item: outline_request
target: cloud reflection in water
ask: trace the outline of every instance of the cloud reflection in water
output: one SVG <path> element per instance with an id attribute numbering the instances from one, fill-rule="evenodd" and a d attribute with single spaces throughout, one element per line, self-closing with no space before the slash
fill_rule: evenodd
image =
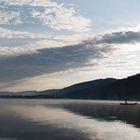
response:
<path id="1" fill-rule="evenodd" d="M 84 133 L 87 137 L 87 139 L 94 140 L 139 140 L 140 138 L 140 130 L 132 125 L 128 124 L 123 123 L 125 122 L 117 121 L 100 121 L 96 119 L 91 119 L 87 117 L 75 114 L 71 112 L 61 108 L 55 108 L 40 106 L 21 106 L 17 105 L 19 106 L 13 106 L 9 108 L 11 110 L 19 116 L 27 119 L 33 122 L 34 122 L 38 123 L 42 125 L 46 125 L 48 124 L 58 129 L 71 130 L 79 131 L 80 133 Z"/>

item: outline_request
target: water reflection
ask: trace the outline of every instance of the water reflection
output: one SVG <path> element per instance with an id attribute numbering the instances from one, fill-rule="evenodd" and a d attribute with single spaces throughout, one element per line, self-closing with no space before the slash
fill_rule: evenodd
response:
<path id="1" fill-rule="evenodd" d="M 88 103 L 90 104 L 63 104 L 63 106 L 60 106 L 68 110 L 78 114 L 81 115 L 89 116 L 95 118 L 99 119 L 100 120 L 104 120 L 108 121 L 119 120 L 129 124 L 135 125 L 136 127 L 140 128 L 140 107 L 139 105 L 135 106 L 121 106 L 118 104 L 103 104 L 105 103 L 98 104 L 93 103 L 95 104 Z"/>
<path id="2" fill-rule="evenodd" d="M 116 104 L 100 103 L 79 101 L 45 100 L 14 100 L 10 101 L 6 100 L 7 101 L 0 100 L 0 140 L 33 140 L 55 140 L 59 139 L 64 140 L 140 140 L 140 130 L 133 125 L 132 124 L 136 124 L 139 113 L 139 106 L 135 107 L 121 107 Z M 134 123 L 131 121 L 129 120 L 134 120 Z"/>

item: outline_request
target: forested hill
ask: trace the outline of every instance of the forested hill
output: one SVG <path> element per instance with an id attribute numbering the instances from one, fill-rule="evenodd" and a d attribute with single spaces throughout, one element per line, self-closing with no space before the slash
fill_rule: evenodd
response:
<path id="1" fill-rule="evenodd" d="M 131 100 L 140 100 L 140 74 L 138 74 L 127 78 L 121 79 L 110 79 L 112 78 L 106 79 L 96 80 L 94 81 L 83 83 L 69 87 L 59 91 L 59 96 L 62 98 L 74 98 L 91 99 L 96 99 L 113 100 L 122 100 L 126 99 Z"/>
<path id="2" fill-rule="evenodd" d="M 110 78 L 104 79 L 100 79 L 86 82 L 77 84 L 67 87 L 63 89 L 51 90 L 41 91 L 39 92 L 35 91 L 15 93 L 14 94 L 10 92 L 8 94 L 4 93 L 0 93 L 0 97 L 3 98 L 44 98 L 69 99 L 90 99 L 109 100 L 126 100 L 124 99 L 133 100 L 140 100 L 140 74 L 136 74 L 138 75 L 131 76 L 127 78 L 121 79 L 116 79 Z"/>

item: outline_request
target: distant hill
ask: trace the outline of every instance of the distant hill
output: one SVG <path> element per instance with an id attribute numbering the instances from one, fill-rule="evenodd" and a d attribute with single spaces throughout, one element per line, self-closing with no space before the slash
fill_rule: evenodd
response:
<path id="1" fill-rule="evenodd" d="M 136 100 L 140 100 L 140 74 L 138 74 L 124 79 L 118 80 L 117 81 L 106 86 L 100 89 L 99 94 L 101 94 L 106 100 L 106 98 L 109 99 L 121 99 Z M 104 97 L 103 95 L 104 92 Z"/>
<path id="2" fill-rule="evenodd" d="M 112 78 L 108 78 L 106 79 L 102 79 L 91 81 L 81 83 L 77 84 L 71 86 L 58 91 L 57 93 L 58 97 L 59 99 L 59 97 L 62 98 L 84 98 L 88 99 L 86 98 L 91 98 L 91 95 L 89 94 L 93 94 L 94 91 L 104 86 L 112 83 L 116 81 L 117 80 Z"/>
<path id="3" fill-rule="evenodd" d="M 139 74 L 123 79 L 110 79 L 112 78 L 106 79 L 102 79 L 88 82 L 75 85 L 65 88 L 59 91 L 59 94 L 58 99 L 60 96 L 60 98 L 85 99 L 94 99 L 111 100 L 122 100 L 126 99 L 131 100 L 140 100 L 140 74 Z"/>
<path id="4" fill-rule="evenodd" d="M 136 74 L 138 75 L 131 76 L 127 78 L 121 79 L 115 79 L 111 78 L 94 80 L 95 81 L 90 81 L 77 84 L 67 87 L 63 89 L 55 89 L 37 92 L 38 91 L 28 91 L 16 93 L 8 92 L 0 92 L 0 97 L 3 98 L 34 98 L 38 99 L 39 98 L 43 98 L 48 99 L 46 98 L 61 99 L 90 99 L 109 100 L 126 100 L 124 99 L 131 100 L 140 100 L 140 74 Z"/>
<path id="5" fill-rule="evenodd" d="M 52 96 L 56 91 L 57 93 L 58 89 L 49 89 L 51 90 L 39 91 L 30 91 L 16 92 L 0 92 L 0 98 L 50 98 L 50 96 Z"/>

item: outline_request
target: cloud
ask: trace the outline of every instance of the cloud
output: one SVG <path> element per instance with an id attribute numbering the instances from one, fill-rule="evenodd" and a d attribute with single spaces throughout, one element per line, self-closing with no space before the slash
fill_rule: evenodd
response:
<path id="1" fill-rule="evenodd" d="M 26 32 L 22 32 L 18 31 L 8 30 L 0 28 L 0 37 L 3 38 L 5 37 L 10 38 L 16 38 L 20 39 L 21 38 L 40 39 L 40 41 L 36 41 L 35 43 L 32 43 L 20 46 L 14 47 L 9 46 L 1 47 L 0 48 L 0 56 L 14 56 L 26 54 L 40 53 L 40 51 L 39 50 L 47 48 L 54 48 L 58 47 L 67 46 L 80 43 L 82 42 L 86 44 L 97 46 L 103 45 L 107 46 L 111 46 L 115 48 L 117 47 L 114 45 L 138 43 L 140 42 L 140 32 L 139 28 L 135 28 L 119 30 L 113 31 L 95 35 L 91 34 L 87 34 L 63 35 L 58 36 L 52 35 L 44 35 Z"/>
<path id="2" fill-rule="evenodd" d="M 106 57 L 107 53 L 111 53 L 110 52 L 112 48 L 103 46 L 93 46 L 90 44 L 81 43 L 81 44 L 74 45 L 56 48 L 46 48 L 38 50 L 38 53 L 31 54 L 27 54 L 0 59 L 0 68 L 1 66 L 0 73 L 1 81 L 8 81 L 20 79 L 27 77 L 30 77 L 43 74 L 44 73 L 49 74 L 61 71 L 66 71 L 70 69 L 74 69 L 96 64 L 99 60 L 105 57 Z"/>
<path id="3" fill-rule="evenodd" d="M 104 58 L 108 57 L 111 52 L 115 49 L 120 47 L 119 44 L 128 44 L 136 42 L 139 43 L 140 35 L 139 37 L 140 32 L 138 31 L 133 30 L 129 31 L 128 30 L 125 30 L 121 31 L 115 31 L 94 36 L 92 35 L 83 36 L 78 35 L 73 36 L 73 38 L 69 36 L 52 36 L 48 39 L 42 40 L 37 42 L 33 44 L 30 44 L 18 47 L 0 47 L 0 68 L 1 66 L 0 73 L 1 81 L 6 81 L 22 79 L 22 78 L 35 76 L 43 74 L 49 74 L 62 71 L 66 71 L 71 69 L 75 69 L 85 67 L 91 65 L 96 65 Z M 73 42 L 72 44 L 69 42 Z"/>
<path id="4" fill-rule="evenodd" d="M 48 37 L 45 35 L 34 33 L 24 31 L 20 31 L 8 29 L 2 28 L 0 26 L 0 39 L 4 38 L 9 39 L 15 39 L 13 38 L 18 39 L 22 39 L 27 38 L 30 39 L 28 38 L 33 39 L 42 39 Z"/>
<path id="5" fill-rule="evenodd" d="M 5 58 L 15 56 L 25 55 L 27 54 L 32 55 L 40 52 L 38 51 L 41 49 L 52 47 L 52 48 L 55 47 L 61 46 L 63 44 L 60 42 L 55 41 L 47 39 L 45 40 L 38 41 L 35 43 L 36 42 L 32 43 L 33 42 L 20 46 L 21 47 L 17 46 L 7 46 L 9 47 L 5 46 L 3 47 L 2 45 L 0 48 L 0 58 L 5 57 Z"/>
<path id="6" fill-rule="evenodd" d="M 1 15 L 0 13 L 0 25 L 7 24 L 5 25 L 29 24 L 46 26 L 54 30 L 58 30 L 58 31 L 62 30 L 66 30 L 74 32 L 81 32 L 88 31 L 90 27 L 91 23 L 90 19 L 86 18 L 82 16 L 72 7 L 65 7 L 63 3 L 59 4 L 55 2 L 48 0 L 41 0 L 43 1 L 35 0 L 1 0 L 0 3 L 1 7 L 0 8 Z"/>
<path id="7" fill-rule="evenodd" d="M 17 47 L 0 47 L 0 82 L 11 82 L 17 80 L 21 80 L 25 78 L 29 78 L 38 76 L 44 74 L 50 75 L 51 74 L 60 72 L 65 71 L 73 70 L 89 66 L 97 66 L 100 62 L 106 58 L 110 57 L 110 55 L 116 48 L 119 49 L 124 46 L 127 45 L 135 47 L 134 43 L 140 43 L 140 31 L 137 27 L 137 31 L 134 27 L 134 29 L 127 29 L 112 31 L 95 35 L 89 34 L 85 35 L 64 36 L 66 35 L 58 36 L 51 36 L 49 38 L 35 42 L 36 43 Z"/>
<path id="8" fill-rule="evenodd" d="M 137 57 L 137 65 L 139 58 L 139 53 L 136 53 L 140 50 L 138 47 L 140 40 L 140 27 L 130 28 L 121 28 L 118 30 L 113 30 L 98 34 L 89 33 L 91 24 L 91 20 L 87 18 L 82 16 L 73 6 L 67 6 L 62 3 L 58 3 L 50 0 L 1 0 L 0 3 L 0 87 L 4 89 L 7 87 L 12 87 L 18 83 L 21 84 L 24 80 L 25 86 L 28 79 L 31 83 L 33 77 L 38 77 L 42 75 L 46 75 L 45 81 L 50 75 L 55 73 L 73 71 L 81 69 L 89 66 L 95 68 L 99 66 L 103 69 L 108 66 L 112 70 L 116 71 L 116 67 L 121 67 L 122 70 L 127 60 L 130 67 L 130 55 L 135 62 Z M 115 51 L 117 57 L 112 58 L 111 55 L 116 49 L 121 50 L 119 51 Z M 133 53 L 138 55 L 136 56 L 132 56 L 132 51 L 138 51 Z M 124 63 L 120 65 L 120 61 L 122 58 Z M 124 55 L 128 55 L 129 53 L 129 58 L 124 57 Z M 103 58 L 108 58 L 107 61 Z M 135 47 L 137 44 L 137 48 Z"/>
<path id="9" fill-rule="evenodd" d="M 24 31 L 13 30 L 0 27 L 0 56 L 15 55 L 19 55 L 19 54 L 35 52 L 36 54 L 36 50 L 43 48 L 56 47 L 61 47 L 67 45 L 75 44 L 80 42 L 84 40 L 82 39 L 88 39 L 92 37 L 92 35 L 90 34 L 81 33 L 79 34 L 67 35 L 43 34 L 30 32 Z"/>
<path id="10" fill-rule="evenodd" d="M 25 54 L 30 54 L 39 53 L 38 49 L 39 50 L 47 48 L 54 48 L 71 45 L 81 43 L 83 40 L 92 38 L 92 35 L 90 34 L 83 34 L 65 35 L 61 35 L 57 36 L 53 35 L 45 35 L 35 34 L 27 32 L 21 32 L 17 31 L 9 30 L 2 29 L 2 31 L 0 30 L 3 34 L 1 35 L 0 42 L 1 40 L 0 47 L 0 57 L 4 57 L 17 56 Z"/>
<path id="11" fill-rule="evenodd" d="M 3 24 L 12 25 L 10 24 L 14 25 L 18 24 L 22 24 L 22 22 L 20 16 L 20 12 L 16 11 L 18 12 L 14 11 L 9 11 L 3 10 L 2 11 L 0 7 L 0 22 L 1 26 Z"/>
<path id="12" fill-rule="evenodd" d="M 58 5 L 57 7 L 51 7 L 50 9 L 50 7 L 43 11 L 44 12 L 37 10 L 33 10 L 32 13 L 32 17 L 37 19 L 41 21 L 45 25 L 47 25 L 53 29 L 58 30 L 66 30 L 80 32 L 88 31 L 89 30 L 90 20 L 78 15 L 77 15 L 76 11 L 72 8 L 67 9 L 62 6 Z"/>
<path id="13" fill-rule="evenodd" d="M 46 35 L 33 33 L 29 32 L 21 31 L 10 30 L 8 29 L 0 28 L 0 38 L 1 42 L 0 47 L 0 56 L 15 56 L 24 54 L 28 54 L 39 53 L 39 51 L 37 50 L 48 48 L 52 48 L 66 46 L 76 44 L 83 42 L 86 44 L 90 44 L 96 46 L 104 45 L 105 43 L 105 46 L 112 45 L 115 49 L 115 45 L 138 43 L 140 42 L 140 30 L 138 26 L 137 28 L 133 28 L 120 30 L 116 30 L 108 32 L 95 35 L 91 34 L 85 34 L 65 35 L 58 35 L 60 36 L 52 35 Z M 4 39 L 3 41 L 1 40 Z"/>
<path id="14" fill-rule="evenodd" d="M 19 49 L 20 52 L 21 50 L 21 55 L 23 51 L 22 46 L 24 49 L 24 46 L 31 44 L 33 44 L 38 41 L 43 39 L 47 39 L 51 38 L 51 35 L 48 35 L 36 33 L 24 31 L 20 31 L 8 29 L 0 27 L 0 55 L 2 55 L 8 51 L 10 53 L 6 53 L 10 55 L 15 50 Z"/>
<path id="15" fill-rule="evenodd" d="M 97 43 L 101 44 L 99 43 L 114 44 L 124 44 L 135 43 L 140 42 L 140 28 L 138 27 L 134 28 L 129 28 L 131 29 L 127 28 L 129 29 L 126 28 L 125 30 L 125 28 L 121 30 L 112 31 L 108 33 L 103 33 L 105 34 L 99 35 L 96 39 L 96 43 L 99 44 Z"/>
<path id="16" fill-rule="evenodd" d="M 21 37 L 21 39 L 25 38 L 36 39 L 42 39 L 39 41 L 37 41 L 33 43 L 32 42 L 25 45 L 12 47 L 10 46 L 4 46 L 6 47 L 0 46 L 0 56 L 16 56 L 29 54 L 40 53 L 40 50 L 43 49 L 60 47 L 61 48 L 63 46 L 69 46 L 82 43 L 80 44 L 84 45 L 85 43 L 86 45 L 95 46 L 111 46 L 115 48 L 117 44 L 126 44 L 139 43 L 140 41 L 140 32 L 139 28 L 126 29 L 113 31 L 95 35 L 91 34 L 87 34 L 63 35 L 58 36 L 52 35 L 44 35 L 27 32 L 23 32 L 19 31 L 9 30 L 1 28 L 0 29 L 0 36 L 1 40 L 3 38 L 11 39 L 10 38 L 19 40 Z"/>
<path id="17" fill-rule="evenodd" d="M 22 6 L 26 5 L 27 6 L 28 5 L 37 7 L 35 6 L 46 6 L 44 7 L 50 6 L 54 6 L 58 5 L 54 2 L 49 1 L 51 0 L 40 0 L 42 1 L 38 0 L 21 0 L 23 1 L 19 0 L 2 0 L 0 1 L 6 4 L 4 5 L 17 6 Z"/>

